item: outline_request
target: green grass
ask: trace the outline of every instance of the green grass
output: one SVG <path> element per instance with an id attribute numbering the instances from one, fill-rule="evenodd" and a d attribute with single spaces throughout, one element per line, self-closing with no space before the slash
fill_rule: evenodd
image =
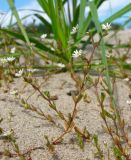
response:
<path id="1" fill-rule="evenodd" d="M 86 17 L 85 14 L 85 9 L 88 5 L 87 0 L 82 0 L 77 6 L 77 0 L 71 0 L 70 2 L 67 0 L 62 1 L 62 0 L 57 1 L 57 0 L 52 1 L 50 0 L 44 1 L 46 0 L 38 0 L 38 2 L 43 10 L 44 11 L 42 12 L 47 14 L 50 20 L 50 22 L 41 15 L 40 16 L 41 11 L 37 11 L 37 14 L 33 14 L 44 24 L 45 27 L 52 31 L 53 35 L 53 37 L 51 37 L 48 33 L 48 38 L 51 39 L 57 43 L 57 49 L 54 51 L 52 51 L 50 46 L 48 46 L 40 41 L 36 35 L 27 35 L 27 33 L 23 25 L 22 24 L 22 19 L 20 19 L 13 0 L 8 0 L 8 3 L 10 7 L 12 12 L 16 19 L 19 27 L 20 27 L 21 33 L 16 32 L 9 27 L 9 29 L 0 29 L 3 32 L 5 32 L 13 37 L 17 38 L 15 39 L 20 39 L 26 42 L 30 48 L 31 50 L 30 42 L 35 43 L 35 48 L 40 51 L 37 52 L 43 59 L 43 57 L 48 56 L 52 61 L 65 63 L 65 64 L 70 62 L 73 51 L 77 48 L 77 46 L 81 43 L 82 45 L 83 50 L 90 42 L 88 39 L 87 41 L 82 43 L 81 42 L 81 38 L 86 34 L 86 31 L 90 31 L 93 36 L 96 32 L 96 28 L 92 22 L 92 15 L 90 11 Z M 123 15 L 131 10 L 131 4 L 128 4 L 128 5 L 122 8 L 122 9 L 115 13 L 111 16 L 104 20 L 102 23 L 111 22 Z M 79 25 L 79 29 L 77 34 L 73 36 L 72 37 L 74 41 L 73 45 L 68 43 L 71 37 L 70 33 L 72 29 L 72 27 L 77 25 L 78 23 Z M 101 6 L 104 1 L 105 0 L 94 0 L 94 5 L 95 3 L 96 10 Z M 64 6 L 66 2 L 68 6 L 68 15 L 65 11 L 65 10 Z M 72 10 L 70 7 L 70 3 L 72 3 Z M 70 22 L 67 22 L 67 18 L 68 20 Z M 37 38 L 32 38 L 32 37 L 36 37 Z M 72 19 L 71 15 L 73 15 Z"/>
<path id="2" fill-rule="evenodd" d="M 14 4 L 14 0 L 8 0 L 8 3 L 12 12 L 16 19 L 22 33 L 30 49 L 32 49 L 30 45 L 30 41 L 26 32 L 24 28 L 20 18 L 19 19 L 19 15 Z"/>
<path id="3" fill-rule="evenodd" d="M 97 13 L 97 9 L 93 1 L 89 2 L 89 5 L 91 12 L 94 23 L 97 29 L 97 33 L 98 33 L 101 39 L 100 46 L 101 51 L 102 55 L 101 54 L 102 59 L 102 63 L 103 63 L 105 69 L 105 73 L 106 81 L 108 88 L 110 96 L 112 99 L 112 105 L 113 107 L 117 118 L 119 119 L 119 111 L 116 105 L 116 101 L 113 94 L 113 90 L 110 77 L 109 72 L 108 64 L 106 56 L 106 48 L 104 40 L 102 34 L 103 36 L 103 33 L 101 25 L 99 21 L 98 15 Z"/>

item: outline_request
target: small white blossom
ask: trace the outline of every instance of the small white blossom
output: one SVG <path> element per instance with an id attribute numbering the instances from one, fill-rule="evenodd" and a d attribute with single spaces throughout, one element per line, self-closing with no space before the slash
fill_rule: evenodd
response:
<path id="1" fill-rule="evenodd" d="M 102 24 L 102 29 L 105 30 L 110 30 L 111 28 L 111 24 L 107 23 L 106 24 Z"/>
<path id="2" fill-rule="evenodd" d="M 129 81 L 129 78 L 124 78 L 123 80 L 127 82 Z"/>
<path id="3" fill-rule="evenodd" d="M 13 49 L 12 47 L 10 53 L 13 53 L 11 54 L 15 53 L 16 49 L 14 46 Z"/>
<path id="4" fill-rule="evenodd" d="M 81 56 L 82 52 L 81 48 L 80 50 L 75 50 L 72 55 L 73 58 L 77 58 L 77 57 Z"/>
<path id="5" fill-rule="evenodd" d="M 57 67 L 63 68 L 66 66 L 62 63 L 59 63 L 55 65 L 59 66 Z"/>
<path id="6" fill-rule="evenodd" d="M 55 50 L 52 46 L 51 49 L 52 51 L 56 51 Z"/>
<path id="7" fill-rule="evenodd" d="M 126 101 L 128 105 L 131 105 L 131 100 L 128 100 Z"/>
<path id="8" fill-rule="evenodd" d="M 44 34 L 40 36 L 41 40 L 43 41 L 47 36 L 47 34 Z"/>
<path id="9" fill-rule="evenodd" d="M 8 62 L 7 58 L 2 58 L 1 57 L 0 62 L 4 64 Z"/>
<path id="10" fill-rule="evenodd" d="M 18 92 L 18 90 L 14 90 L 9 93 L 12 95 L 16 95 Z"/>
<path id="11" fill-rule="evenodd" d="M 74 34 L 78 31 L 79 27 L 77 23 L 76 27 L 73 27 L 71 33 L 72 34 Z"/>
<path id="12" fill-rule="evenodd" d="M 33 46 L 31 47 L 35 46 L 35 43 L 30 43 L 30 46 Z"/>
<path id="13" fill-rule="evenodd" d="M 111 57 L 111 54 L 107 53 L 106 52 L 106 57 L 109 58 Z"/>
<path id="14" fill-rule="evenodd" d="M 0 139 L 2 139 L 6 138 L 12 134 L 14 132 L 12 131 L 8 131 L 0 135 Z"/>
<path id="15" fill-rule="evenodd" d="M 0 62 L 4 64 L 8 62 L 11 62 L 15 60 L 15 57 L 8 57 L 6 58 L 2 58 L 1 57 Z"/>
<path id="16" fill-rule="evenodd" d="M 31 69 L 27 69 L 27 71 L 33 73 L 37 71 L 37 69 L 35 69 L 29 68 Z"/>
<path id="17" fill-rule="evenodd" d="M 109 52 L 106 52 L 106 57 L 109 58 L 114 56 L 114 54 Z"/>
<path id="18" fill-rule="evenodd" d="M 98 65 L 101 63 L 98 61 L 96 61 L 95 64 Z"/>
<path id="19" fill-rule="evenodd" d="M 7 61 L 10 62 L 14 61 L 15 59 L 15 57 L 7 57 Z"/>
<path id="20" fill-rule="evenodd" d="M 107 142 L 105 141 L 103 141 L 104 145 L 107 145 Z"/>
<path id="21" fill-rule="evenodd" d="M 23 70 L 22 68 L 21 70 L 20 70 L 16 73 L 15 74 L 16 77 L 21 77 L 24 71 Z"/>
<path id="22" fill-rule="evenodd" d="M 127 59 L 126 62 L 127 64 L 131 64 L 131 60 L 129 59 Z"/>

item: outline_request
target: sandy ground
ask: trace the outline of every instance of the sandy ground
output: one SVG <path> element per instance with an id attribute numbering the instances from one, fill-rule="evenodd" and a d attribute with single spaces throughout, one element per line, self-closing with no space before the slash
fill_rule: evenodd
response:
<path id="1" fill-rule="evenodd" d="M 17 141 L 22 151 L 28 148 L 33 147 L 41 146 L 44 144 L 45 150 L 37 150 L 32 152 L 31 156 L 33 160 L 86 160 L 86 158 L 93 160 L 95 159 L 93 155 L 95 151 L 94 146 L 90 143 L 86 143 L 84 151 L 80 149 L 76 142 L 72 143 L 75 136 L 73 132 L 65 136 L 65 138 L 62 144 L 56 146 L 56 158 L 49 153 L 45 145 L 44 135 L 48 135 L 50 139 L 56 137 L 62 133 L 62 129 L 52 125 L 47 121 L 42 119 L 36 114 L 30 111 L 26 111 L 21 107 L 19 103 L 14 101 L 14 97 L 8 93 L 4 93 L 0 92 L 0 113 L 4 120 L 0 126 L 6 131 L 10 130 L 10 128 L 13 128 L 17 137 Z M 91 103 L 82 102 L 78 105 L 79 112 L 78 110 L 78 115 L 76 119 L 76 123 L 81 129 L 85 126 L 89 130 L 91 134 L 98 134 L 100 142 L 103 149 L 103 141 L 107 142 L 109 146 L 111 143 L 109 136 L 103 130 L 101 126 L 103 123 L 99 115 L 100 110 L 97 101 L 95 97 L 94 90 L 92 89 L 88 91 L 88 94 L 91 98 Z M 74 83 L 70 77 L 69 73 L 60 73 L 62 74 L 53 75 L 44 85 L 41 89 L 50 91 L 52 95 L 58 95 L 58 100 L 56 102 L 58 109 L 67 115 L 67 114 L 71 112 L 73 108 L 73 102 L 71 97 L 66 94 L 71 90 L 74 89 Z M 128 125 L 128 130 L 131 131 L 131 108 L 126 105 L 126 101 L 129 95 L 129 89 L 126 84 L 118 80 L 117 84 L 118 92 L 118 98 L 121 110 L 126 121 Z M 38 99 L 38 94 L 36 93 L 30 98 L 29 102 L 42 109 L 46 113 L 51 113 L 55 118 L 58 124 L 59 122 L 58 118 L 55 115 L 49 108 L 46 102 L 40 97 Z M 13 90 L 14 86 L 18 89 L 25 84 L 22 79 L 16 79 L 14 83 L 11 86 L 11 90 Z M 31 87 L 27 86 L 24 90 L 23 97 L 26 97 L 34 91 Z M 2 150 L 5 143 L 0 139 L 0 150 Z M 61 86 L 64 82 L 65 84 L 62 88 Z M 12 111 L 12 117 L 9 116 Z M 40 82 L 43 80 L 39 78 Z M 106 105 L 108 109 L 108 104 L 106 104 Z M 106 152 L 105 148 L 103 152 Z M 17 158 L 11 158 L 14 160 Z"/>
<path id="2" fill-rule="evenodd" d="M 0 125 L 5 131 L 9 131 L 12 127 L 14 131 L 17 138 L 17 142 L 22 152 L 30 148 L 35 147 L 44 146 L 44 149 L 40 150 L 36 150 L 31 153 L 32 160 L 93 160 L 98 159 L 93 156 L 96 150 L 92 143 L 86 143 L 84 150 L 81 150 L 75 140 L 75 133 L 71 132 L 64 137 L 64 141 L 59 145 L 56 145 L 55 150 L 55 154 L 51 154 L 48 150 L 46 146 L 46 142 L 43 135 L 48 135 L 50 139 L 58 137 L 63 131 L 62 129 L 51 124 L 46 120 L 43 119 L 35 113 L 23 109 L 17 101 L 15 101 L 14 96 L 4 92 L 0 89 L 0 116 L 4 119 Z M 104 123 L 100 117 L 100 109 L 94 93 L 94 88 L 86 91 L 91 98 L 91 103 L 80 102 L 78 106 L 78 114 L 75 120 L 76 124 L 82 129 L 86 126 L 87 130 L 92 134 L 98 134 L 100 143 L 103 149 L 105 154 L 107 153 L 103 142 L 106 142 L 110 146 L 112 142 L 111 142 L 110 138 L 107 133 L 103 130 L 101 126 Z M 74 82 L 70 77 L 70 73 L 59 73 L 61 74 L 52 75 L 47 82 L 42 85 L 41 90 L 50 91 L 51 95 L 57 95 L 59 99 L 55 101 L 59 110 L 67 115 L 73 110 L 73 101 L 71 96 L 67 95 L 68 92 L 75 89 Z M 122 116 L 124 117 L 127 124 L 127 128 L 129 132 L 129 136 L 131 140 L 131 108 L 126 103 L 127 99 L 129 99 L 129 89 L 127 85 L 124 81 L 117 79 L 118 98 L 119 106 L 122 112 Z M 45 113 L 51 113 L 55 119 L 58 124 L 61 123 L 55 113 L 50 110 L 47 103 L 36 93 L 29 99 L 29 102 L 37 107 L 41 108 Z M 25 83 L 24 83 L 22 78 L 16 78 L 14 82 L 11 84 L 10 88 L 11 92 L 14 88 L 21 90 Z M 32 86 L 26 86 L 21 96 L 25 98 L 33 92 Z M 0 140 L 0 151 L 4 150 L 4 147 L 7 147 L 3 140 Z M 0 157 L 0 159 L 4 160 L 8 160 L 10 158 L 4 157 Z M 20 158 L 11 158 L 11 160 L 16 160 Z M 123 38 L 121 31 L 120 34 L 121 40 Z M 39 78 L 39 81 L 42 82 L 42 78 Z M 130 36 L 127 34 L 129 42 Z M 108 102 L 106 106 L 108 109 Z"/>

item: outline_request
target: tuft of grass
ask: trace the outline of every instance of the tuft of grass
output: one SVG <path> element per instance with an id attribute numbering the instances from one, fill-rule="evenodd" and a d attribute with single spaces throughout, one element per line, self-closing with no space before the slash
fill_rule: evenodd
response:
<path id="1" fill-rule="evenodd" d="M 53 40 L 57 45 L 56 50 L 52 52 L 51 47 L 53 47 L 43 43 L 37 39 L 35 39 L 28 35 L 23 25 L 22 24 L 22 19 L 20 19 L 13 0 L 8 0 L 9 5 L 14 16 L 15 16 L 22 33 L 23 34 L 17 33 L 9 28 L 9 30 L 5 29 L 0 29 L 3 32 L 5 32 L 14 37 L 17 39 L 23 39 L 23 37 L 25 41 L 29 46 L 31 49 L 30 42 L 35 44 L 35 48 L 39 50 L 40 48 L 41 52 L 37 51 L 36 53 L 40 55 L 43 60 L 46 55 L 52 61 L 62 62 L 62 63 L 66 64 L 70 62 L 73 51 L 74 51 L 80 43 L 83 49 L 87 46 L 86 45 L 90 43 L 89 39 L 85 42 L 81 41 L 81 39 L 89 29 L 92 33 L 92 35 L 96 33 L 96 28 L 95 30 L 94 25 L 92 22 L 92 19 L 91 10 L 88 15 L 85 15 L 85 10 L 88 5 L 87 1 L 85 0 L 80 1 L 80 3 L 77 3 L 77 0 L 58 0 L 60 1 L 54 0 L 55 1 L 47 0 L 48 1 L 42 0 L 37 0 L 43 10 L 43 14 L 44 12 L 49 18 L 49 20 L 44 17 L 45 16 L 40 15 L 41 12 L 36 10 L 32 10 L 38 12 L 34 14 L 43 24 L 46 30 L 50 31 L 50 33 L 53 33 L 53 37 L 48 34 L 48 38 Z M 104 20 L 102 23 L 111 22 L 131 10 L 131 4 L 128 4 L 128 5 L 122 8 L 122 9 L 115 13 L 111 16 Z M 105 0 L 94 0 L 94 3 L 97 9 L 100 7 L 104 1 Z M 78 23 L 79 27 L 78 31 L 75 35 L 71 35 L 72 26 L 73 27 L 77 25 Z M 67 14 L 65 10 L 65 5 L 67 5 L 68 10 Z M 70 40 L 73 40 L 74 42 L 73 44 L 69 44 Z M 33 36 L 37 37 L 36 35 Z M 72 7 L 69 6 L 71 5 Z M 24 19 L 26 18 L 25 16 Z"/>

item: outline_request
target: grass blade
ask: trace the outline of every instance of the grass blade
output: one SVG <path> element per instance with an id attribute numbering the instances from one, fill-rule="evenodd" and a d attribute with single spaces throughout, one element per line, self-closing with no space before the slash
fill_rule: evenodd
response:
<path id="1" fill-rule="evenodd" d="M 112 105 L 114 109 L 116 116 L 118 119 L 120 118 L 119 111 L 116 105 L 116 102 L 113 96 L 113 92 L 111 83 L 110 78 L 108 66 L 106 55 L 106 49 L 105 44 L 103 38 L 101 38 L 100 48 L 102 52 L 102 63 L 104 64 L 105 70 L 106 81 L 108 86 L 108 91 L 109 89 L 110 96 L 112 99 Z M 98 18 L 97 9 L 93 1 L 90 1 L 89 4 L 93 20 L 97 29 L 97 33 L 100 35 L 102 35 L 102 30 L 101 25 Z"/>
<path id="2" fill-rule="evenodd" d="M 56 52 L 51 50 L 51 49 L 47 47 L 38 40 L 34 38 L 30 37 L 29 38 L 30 42 L 34 43 L 36 48 L 44 51 L 48 54 L 53 55 L 51 56 L 57 57 L 62 59 L 63 58 L 64 62 L 65 60 L 63 56 L 62 58 L 61 55 L 61 54 L 56 53 Z M 20 39 L 24 41 L 25 43 L 25 39 L 23 35 L 19 33 L 14 32 L 6 29 L 0 29 L 0 31 L 2 31 L 16 38 L 16 39 Z"/>
<path id="3" fill-rule="evenodd" d="M 50 31 L 51 28 L 51 24 L 42 16 L 38 14 L 34 14 L 45 26 L 46 24 L 46 28 L 47 26 Z"/>
<path id="4" fill-rule="evenodd" d="M 25 30 L 19 17 L 18 13 L 14 4 L 14 1 L 12 0 L 8 0 L 8 3 L 12 12 L 14 15 L 17 21 L 21 31 L 30 49 L 31 49 L 30 42 L 27 34 Z"/>
<path id="5" fill-rule="evenodd" d="M 86 0 L 82 0 L 84 1 L 81 1 L 80 6 L 79 20 L 79 25 L 78 38 L 81 34 L 82 30 L 84 21 L 85 21 L 85 10 L 86 4 Z"/>
<path id="6" fill-rule="evenodd" d="M 108 23 L 106 22 L 110 23 L 114 20 L 118 18 L 128 12 L 131 11 L 131 3 L 127 5 L 123 8 L 117 12 L 115 13 L 111 16 L 105 20 L 104 21 L 103 23 Z"/>

